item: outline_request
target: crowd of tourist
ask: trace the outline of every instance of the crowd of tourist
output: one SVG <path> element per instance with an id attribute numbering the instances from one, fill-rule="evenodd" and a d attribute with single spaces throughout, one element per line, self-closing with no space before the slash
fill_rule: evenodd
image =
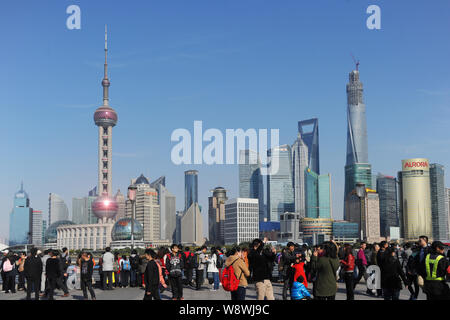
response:
<path id="1" fill-rule="evenodd" d="M 163 292 L 170 289 L 172 300 L 184 300 L 183 289 L 189 287 L 195 290 L 208 290 L 215 292 L 222 286 L 224 290 L 229 291 L 231 300 L 245 300 L 247 287 L 254 284 L 257 300 L 274 300 L 273 277 L 274 268 L 278 268 L 278 282 L 282 283 L 282 300 L 289 300 L 335 300 L 339 282 L 345 283 L 346 300 L 355 300 L 355 289 L 362 279 L 367 287 L 366 294 L 390 300 L 399 300 L 401 289 L 406 288 L 410 291 L 410 300 L 416 300 L 421 289 L 429 300 L 450 300 L 450 290 L 447 283 L 450 273 L 450 251 L 446 254 L 443 242 L 435 241 L 430 245 L 426 236 L 421 236 L 415 244 L 407 243 L 403 247 L 383 241 L 371 244 L 362 242 L 356 247 L 349 244 L 340 245 L 333 241 L 311 247 L 290 242 L 279 253 L 275 248 L 257 238 L 247 247 L 236 246 L 228 250 L 220 247 L 202 247 L 194 249 L 175 244 L 155 250 L 148 248 L 140 256 L 136 250 L 132 250 L 130 255 L 120 255 L 108 248 L 96 261 L 92 253 L 83 250 L 74 261 L 77 279 L 84 299 L 96 300 L 95 289 L 110 290 L 130 287 L 143 288 L 144 300 L 160 300 Z M 26 252 L 15 253 L 4 250 L 0 265 L 3 292 L 13 294 L 17 291 L 26 290 L 26 299 L 30 299 L 33 293 L 36 300 L 43 298 L 53 301 L 57 289 L 61 290 L 64 298 L 69 296 L 68 279 L 72 262 L 68 249 L 40 251 L 33 247 L 27 256 Z M 94 269 L 98 270 L 100 277 L 97 287 L 94 279 Z"/>

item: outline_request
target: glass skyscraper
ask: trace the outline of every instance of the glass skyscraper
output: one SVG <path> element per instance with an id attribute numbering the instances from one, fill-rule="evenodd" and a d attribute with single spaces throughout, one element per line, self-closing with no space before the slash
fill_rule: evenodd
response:
<path id="1" fill-rule="evenodd" d="M 355 188 L 357 183 L 361 183 L 365 184 L 366 188 L 372 188 L 371 166 L 368 162 L 368 147 L 367 136 L 366 113 L 366 108 L 363 99 L 363 85 L 360 81 L 358 67 L 349 74 L 349 82 L 347 85 L 347 147 L 346 157 L 345 176 L 344 207 L 344 214 L 346 211 L 346 198 Z"/>
<path id="2" fill-rule="evenodd" d="M 30 202 L 28 194 L 23 190 L 23 184 L 21 184 L 21 189 L 17 192 L 15 194 L 14 198 L 13 209 L 10 215 L 9 238 L 9 245 L 12 246 L 22 244 L 27 244 L 31 242 L 30 235 L 31 235 L 30 224 L 30 220 L 33 216 L 32 217 L 33 210 L 30 206 Z"/>
<path id="3" fill-rule="evenodd" d="M 397 186 L 397 181 L 394 177 L 378 174 L 376 182 L 377 188 L 377 192 L 379 196 L 380 218 L 380 237 L 390 237 L 390 227 L 399 227 L 399 215 L 397 193 L 398 195 Z"/>
<path id="4" fill-rule="evenodd" d="M 444 166 L 437 164 L 430 164 L 430 178 L 431 200 L 432 222 L 433 240 L 448 240 L 448 217 L 445 206 L 445 202 L 446 195 L 444 177 Z"/>
<path id="5" fill-rule="evenodd" d="M 314 172 L 320 175 L 319 150 L 319 138 L 318 119 L 316 118 L 300 121 L 298 123 L 298 131 L 300 135 L 302 140 L 304 141 L 308 148 L 308 167 Z M 312 130 L 306 130 L 311 127 L 312 125 Z"/>
<path id="6" fill-rule="evenodd" d="M 308 166 L 308 147 L 303 140 L 299 132 L 297 139 L 294 143 L 292 147 L 293 180 L 294 194 L 295 208 L 295 212 L 300 214 L 300 218 L 305 217 L 305 171 Z"/>
<path id="7" fill-rule="evenodd" d="M 292 183 L 292 162 L 291 147 L 288 145 L 284 145 L 268 150 L 269 168 L 269 174 L 267 176 L 267 185 L 268 217 L 270 221 L 280 221 L 280 214 L 287 212 L 292 212 L 295 210 L 294 197 L 294 191 Z M 272 174 L 271 169 L 274 164 L 274 161 L 278 161 L 278 171 Z M 275 159 L 275 154 L 279 153 L 277 159 Z"/>
<path id="8" fill-rule="evenodd" d="M 305 206 L 306 218 L 317 218 L 330 219 L 332 215 L 331 212 L 331 178 L 329 174 L 319 175 L 311 170 L 310 168 L 307 168 L 304 173 L 305 177 Z"/>
<path id="9" fill-rule="evenodd" d="M 240 150 L 239 155 L 239 198 L 245 198 L 258 199 L 259 207 L 259 217 L 260 221 L 264 221 L 264 218 L 266 218 L 266 211 L 264 205 L 264 191 L 263 180 L 261 172 L 261 161 L 258 153 L 251 150 Z"/>
<path id="10" fill-rule="evenodd" d="M 185 213 L 193 203 L 198 203 L 198 171 L 196 170 L 187 170 L 189 171 L 185 171 Z"/>
<path id="11" fill-rule="evenodd" d="M 68 208 L 63 199 L 58 195 L 54 193 L 50 193 L 49 196 L 49 219 L 48 224 L 50 225 L 56 222 L 61 221 L 69 220 L 69 213 Z"/>

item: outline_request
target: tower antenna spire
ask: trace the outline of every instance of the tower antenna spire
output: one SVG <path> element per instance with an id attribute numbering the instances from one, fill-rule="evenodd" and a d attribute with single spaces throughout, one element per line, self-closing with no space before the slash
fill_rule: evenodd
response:
<path id="1" fill-rule="evenodd" d="M 359 67 L 360 61 L 355 59 L 354 55 L 352 53 L 351 55 L 353 60 L 356 66 L 356 71 L 359 71 Z"/>
<path id="2" fill-rule="evenodd" d="M 105 54 L 104 73 L 104 77 L 102 81 L 103 91 L 103 104 L 106 106 L 110 105 L 109 104 L 109 90 L 110 82 L 108 78 L 108 72 L 107 55 L 108 51 L 107 38 L 107 25 L 105 25 L 105 49 L 104 47 Z"/>

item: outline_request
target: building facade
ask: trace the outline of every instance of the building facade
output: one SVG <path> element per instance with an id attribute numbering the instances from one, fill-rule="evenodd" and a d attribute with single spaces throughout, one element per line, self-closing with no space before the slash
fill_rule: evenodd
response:
<path id="1" fill-rule="evenodd" d="M 448 230 L 449 230 L 447 235 L 447 239 L 450 240 L 450 188 L 445 188 L 445 204 L 447 216 L 448 224 Z"/>
<path id="2" fill-rule="evenodd" d="M 379 196 L 380 216 L 380 237 L 391 237 L 390 232 L 390 227 L 399 227 L 399 221 L 397 191 L 397 181 L 394 177 L 385 175 L 379 174 L 376 181 L 377 188 L 376 190 Z"/>
<path id="3" fill-rule="evenodd" d="M 332 219 L 318 218 L 301 218 L 300 221 L 300 229 L 302 233 L 303 238 L 303 242 L 307 243 L 310 245 L 316 245 L 330 240 L 332 235 L 332 225 L 333 221 Z"/>
<path id="4" fill-rule="evenodd" d="M 36 246 L 41 246 L 42 244 L 42 234 L 43 230 L 42 229 L 43 225 L 42 223 L 43 215 L 42 211 L 37 210 L 33 210 L 32 212 L 32 216 L 30 220 L 31 224 L 30 225 L 31 234 L 30 236 L 31 240 L 31 244 L 35 245 Z"/>
<path id="5" fill-rule="evenodd" d="M 354 223 L 346 221 L 333 221 L 332 225 L 333 233 L 333 238 L 336 242 L 343 243 L 352 243 L 356 242 L 359 238 L 359 227 L 358 223 Z"/>
<path id="6" fill-rule="evenodd" d="M 60 221 L 69 220 L 69 211 L 67 206 L 63 199 L 58 195 L 54 193 L 50 193 L 49 196 L 49 217 L 48 221 L 49 225 L 50 225 L 58 221 Z"/>
<path id="7" fill-rule="evenodd" d="M 305 171 L 308 167 L 308 164 L 310 160 L 308 154 L 308 147 L 301 137 L 301 135 L 299 132 L 297 139 L 294 143 L 292 147 L 292 160 L 293 168 L 292 170 L 293 178 L 294 196 L 295 210 L 302 218 L 306 216 L 305 209 Z"/>
<path id="8" fill-rule="evenodd" d="M 9 246 L 12 246 L 24 244 L 29 244 L 31 240 L 30 236 L 31 232 L 30 225 L 30 219 L 32 219 L 32 214 L 33 210 L 30 206 L 30 200 L 28 194 L 24 191 L 22 182 L 20 191 L 15 193 L 14 197 L 13 208 L 10 214 L 9 227 Z"/>
<path id="9" fill-rule="evenodd" d="M 225 244 L 239 244 L 245 242 L 250 242 L 259 237 L 259 206 L 258 199 L 242 198 L 236 198 L 225 201 Z"/>
<path id="10" fill-rule="evenodd" d="M 280 145 L 282 146 L 275 147 L 268 151 L 267 155 L 269 160 L 268 169 L 269 167 L 269 173 L 267 176 L 267 208 L 269 221 L 280 221 L 280 215 L 285 212 L 295 212 L 294 195 L 292 172 L 292 160 L 291 147 L 288 145 Z"/>
<path id="11" fill-rule="evenodd" d="M 212 189 L 213 195 L 208 198 L 209 207 L 208 210 L 208 239 L 210 243 L 223 245 L 225 242 L 224 234 L 225 212 L 225 202 L 228 200 L 225 189 L 221 187 L 218 187 L 213 190 Z"/>
<path id="12" fill-rule="evenodd" d="M 57 248 L 60 250 L 66 246 L 69 250 L 78 250 L 87 249 L 95 251 L 98 250 L 102 250 L 110 245 L 112 240 L 111 233 L 114 223 L 100 223 L 96 224 L 72 225 L 62 225 L 57 227 Z"/>
<path id="13" fill-rule="evenodd" d="M 432 225 L 433 235 L 433 239 L 443 241 L 448 240 L 448 215 L 446 211 L 445 204 L 445 199 L 446 195 L 445 191 L 444 166 L 439 164 L 433 163 L 435 164 L 430 164 L 430 180 L 431 202 Z"/>
<path id="14" fill-rule="evenodd" d="M 126 201 L 125 197 L 120 191 L 120 189 L 119 189 L 114 197 L 115 200 L 118 205 L 118 210 L 116 216 L 115 215 L 115 220 L 118 221 L 126 216 L 126 209 L 125 211 Z"/>
<path id="15" fill-rule="evenodd" d="M 268 218 L 265 205 L 264 204 L 264 191 L 263 178 L 261 172 L 261 168 L 262 166 L 260 157 L 258 153 L 251 150 L 239 150 L 239 198 L 247 198 L 258 199 L 259 207 L 259 218 L 261 222 Z"/>
<path id="16" fill-rule="evenodd" d="M 315 118 L 307 120 L 301 121 L 298 122 L 298 131 L 302 140 L 304 141 L 308 149 L 308 161 L 307 166 L 320 175 L 319 143 L 319 135 L 318 120 L 319 119 Z M 312 128 L 310 131 L 306 129 Z"/>
<path id="17" fill-rule="evenodd" d="M 176 198 L 165 186 L 165 177 L 161 177 L 154 182 L 150 184 L 151 187 L 156 189 L 158 194 L 158 202 L 160 206 L 160 240 L 167 240 L 171 243 L 175 241 L 176 217 Z"/>
<path id="18" fill-rule="evenodd" d="M 185 209 L 183 210 L 187 211 L 190 208 L 193 203 L 198 203 L 198 171 L 196 170 L 187 170 L 189 171 L 185 171 Z"/>
<path id="19" fill-rule="evenodd" d="M 431 239 L 433 235 L 432 223 L 431 204 L 430 175 L 429 164 L 428 159 L 420 158 L 402 160 L 401 184 L 402 190 L 402 214 L 404 229 L 404 237 L 406 241 L 416 241 L 422 235 L 426 235 Z"/>
<path id="20" fill-rule="evenodd" d="M 87 201 L 87 197 L 79 198 L 74 197 L 73 199 L 72 197 L 72 221 L 76 224 L 88 224 L 89 222 L 88 210 Z"/>
<path id="21" fill-rule="evenodd" d="M 307 218 L 319 218 L 330 219 L 332 218 L 331 199 L 331 178 L 330 174 L 319 175 L 314 172 L 309 168 L 307 168 L 304 173 L 305 179 L 305 210 Z"/>
<path id="22" fill-rule="evenodd" d="M 203 222 L 199 206 L 197 202 L 194 202 L 188 209 L 181 218 L 180 225 L 181 223 L 181 243 L 184 244 L 199 246 L 203 245 L 205 241 L 203 234 Z"/>
<path id="23" fill-rule="evenodd" d="M 302 218 L 299 213 L 291 213 L 287 212 L 280 215 L 280 232 L 278 240 L 280 242 L 288 242 L 293 241 L 291 242 L 298 243 L 303 241 L 302 232 L 300 226 L 300 219 Z"/>

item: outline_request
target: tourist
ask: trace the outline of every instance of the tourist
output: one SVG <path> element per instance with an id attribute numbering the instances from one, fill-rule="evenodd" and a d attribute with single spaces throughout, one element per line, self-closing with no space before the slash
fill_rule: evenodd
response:
<path id="1" fill-rule="evenodd" d="M 271 280 L 272 276 L 273 264 L 276 258 L 276 252 L 275 248 L 267 249 L 269 248 L 264 248 L 264 243 L 259 239 L 254 239 L 251 246 L 248 256 L 251 274 L 252 274 L 252 279 L 255 283 L 256 290 L 257 296 L 257 300 L 263 300 L 267 297 L 267 300 L 275 300 Z"/>
<path id="2" fill-rule="evenodd" d="M 139 285 L 140 287 L 144 287 L 145 289 L 145 283 L 144 278 L 145 272 L 147 265 L 148 261 L 145 254 L 139 257 L 139 278 L 138 276 Z"/>
<path id="3" fill-rule="evenodd" d="M 319 249 L 315 250 L 311 259 L 311 269 L 317 278 L 314 285 L 315 296 L 313 297 L 318 300 L 335 300 L 335 296 L 337 291 L 336 274 L 337 270 L 339 267 L 339 260 L 337 257 L 337 246 L 335 241 L 323 243 L 323 255 L 319 257 Z"/>
<path id="4" fill-rule="evenodd" d="M 47 279 L 46 274 L 46 263 L 50 257 L 50 251 L 52 250 L 45 250 L 43 255 L 41 259 L 42 261 L 42 267 L 43 265 L 41 280 L 41 293 L 42 291 L 41 297 L 46 297 L 48 296 L 49 288 Z"/>
<path id="5" fill-rule="evenodd" d="M 138 285 L 137 276 L 139 272 L 139 257 L 138 257 L 136 249 L 133 249 L 129 258 L 130 263 L 131 267 L 130 274 L 130 287 L 137 287 Z"/>
<path id="6" fill-rule="evenodd" d="M 172 291 L 172 300 L 184 300 L 183 295 L 182 272 L 181 272 L 184 267 L 183 262 L 182 254 L 179 252 L 179 248 L 177 244 L 172 244 L 171 248 L 171 253 L 167 254 L 166 265 L 167 270 L 169 273 L 169 281 Z"/>
<path id="7" fill-rule="evenodd" d="M 414 262 L 419 252 L 418 247 L 410 245 L 409 243 L 405 245 L 405 249 L 403 253 L 403 266 L 405 273 L 407 279 L 409 284 L 408 289 L 410 293 L 410 297 L 409 300 L 417 300 L 419 293 L 419 286 L 418 282 L 417 271 Z"/>
<path id="8" fill-rule="evenodd" d="M 358 272 L 358 276 L 356 278 L 354 282 L 354 288 L 352 289 L 355 289 L 357 284 L 360 282 L 361 278 L 365 277 L 363 278 L 367 281 L 367 274 L 366 272 L 368 263 L 366 257 L 365 250 L 367 246 L 366 242 L 362 241 L 360 245 L 360 249 L 359 249 L 355 260 L 355 264 L 357 268 Z M 369 291 L 369 289 L 366 290 Z"/>
<path id="9" fill-rule="evenodd" d="M 110 252 L 112 248 L 109 247 L 105 248 L 105 252 L 102 257 L 102 261 L 103 283 L 103 288 L 106 290 L 113 290 L 112 281 L 113 283 L 112 277 L 114 261 L 114 255 Z"/>
<path id="10" fill-rule="evenodd" d="M 157 300 L 161 300 L 159 292 L 160 276 L 159 268 L 155 260 L 157 256 L 153 249 L 145 249 L 145 257 L 148 262 L 146 264 L 146 268 L 144 274 L 145 289 L 144 300 L 150 300 L 154 299 Z M 181 276 L 181 270 L 180 273 Z"/>
<path id="11" fill-rule="evenodd" d="M 36 248 L 32 248 L 30 256 L 25 260 L 24 265 L 24 276 L 26 277 L 27 283 L 26 289 L 27 294 L 26 299 L 31 301 L 31 294 L 33 290 L 35 294 L 35 300 L 39 300 L 39 293 L 41 285 L 42 261 L 40 257 L 38 257 Z"/>
<path id="12" fill-rule="evenodd" d="M 16 261 L 16 265 L 18 276 L 18 291 L 24 291 L 25 289 L 25 281 L 24 268 L 24 264 L 27 258 L 27 256 L 25 252 L 22 252 L 21 251 L 20 256 Z"/>
<path id="13" fill-rule="evenodd" d="M 92 300 L 96 300 L 95 292 L 92 286 L 92 280 L 94 265 L 93 259 L 89 255 L 87 252 L 83 252 L 80 261 L 79 259 L 80 277 L 80 281 L 81 289 L 83 293 L 84 300 L 88 300 L 87 290 L 89 290 L 90 295 Z"/>
<path id="14" fill-rule="evenodd" d="M 287 292 L 292 286 L 292 273 L 293 271 L 291 265 L 296 262 L 295 261 L 295 253 L 294 255 L 295 246 L 293 242 L 289 242 L 289 244 L 288 242 L 285 250 L 284 250 L 280 261 L 282 265 L 282 268 L 281 273 L 282 271 L 284 281 L 282 295 L 283 300 L 287 300 Z"/>
<path id="15" fill-rule="evenodd" d="M 117 287 L 121 288 L 122 286 L 121 281 L 120 283 L 121 261 L 121 257 L 119 256 L 119 252 L 115 251 L 117 252 L 114 252 L 113 272 L 114 273 L 113 278 L 114 288 L 118 288 Z"/>
<path id="16" fill-rule="evenodd" d="M 221 261 L 219 257 L 217 249 L 213 246 L 211 249 L 211 259 L 209 259 L 207 268 L 207 272 L 212 274 L 213 282 L 213 287 L 210 291 L 217 291 L 219 288 L 219 282 L 220 284 L 219 277 L 219 269 L 221 269 L 222 265 L 220 265 Z"/>
<path id="17" fill-rule="evenodd" d="M 354 300 L 354 285 L 353 281 L 354 277 L 353 276 L 355 265 L 355 259 L 352 253 L 352 247 L 348 244 L 344 249 L 344 258 L 339 262 L 342 264 L 343 270 L 343 276 L 346 287 L 346 292 L 347 300 Z"/>
<path id="18" fill-rule="evenodd" d="M 129 259 L 126 255 L 123 255 L 121 260 L 120 263 L 120 270 L 121 270 L 120 274 L 121 286 L 125 288 L 128 287 L 131 269 L 131 263 Z"/>
<path id="19" fill-rule="evenodd" d="M 165 270 L 166 272 L 165 266 L 163 270 L 161 259 L 159 259 L 158 254 L 159 253 L 156 253 L 156 257 L 154 259 L 158 267 L 159 275 L 159 284 L 158 288 L 159 294 L 160 297 L 162 292 L 163 293 L 167 287 L 166 281 L 165 278 Z"/>
<path id="20" fill-rule="evenodd" d="M 311 299 L 311 296 L 309 292 L 306 288 L 304 284 L 305 280 L 306 281 L 302 275 L 299 275 L 293 283 L 293 285 L 291 291 L 291 300 L 307 300 Z"/>
<path id="21" fill-rule="evenodd" d="M 396 255 L 395 248 L 391 247 L 387 247 L 385 251 L 383 260 L 382 264 L 381 275 L 381 285 L 383 293 L 384 300 L 399 300 L 399 295 L 402 288 L 401 281 L 408 287 L 408 282 L 400 264 L 399 260 Z"/>
<path id="22" fill-rule="evenodd" d="M 206 266 L 208 262 L 208 255 L 206 254 L 207 248 L 206 246 L 202 246 L 198 252 L 196 254 L 196 264 L 195 262 L 196 268 L 196 290 L 201 290 L 204 280 L 204 274 Z"/>
<path id="23" fill-rule="evenodd" d="M 448 261 L 444 256 L 444 244 L 439 241 L 434 241 L 419 269 L 419 274 L 423 277 L 424 281 L 423 290 L 427 297 L 427 300 L 450 300 L 450 290 L 448 285 L 446 282 L 446 275 L 448 274 L 450 265 Z"/>
<path id="24" fill-rule="evenodd" d="M 6 256 L 6 258 L 3 263 L 2 267 L 5 274 L 4 276 L 5 278 L 5 283 L 4 287 L 5 293 L 16 293 L 16 286 L 15 282 L 16 274 L 16 270 L 14 254 L 10 251 Z"/>
<path id="25" fill-rule="evenodd" d="M 61 263 L 60 254 L 59 250 L 55 250 L 51 252 L 56 256 L 56 260 L 58 261 L 60 270 L 58 278 L 56 280 L 56 288 L 61 289 L 64 291 L 63 297 L 67 297 L 69 296 L 69 292 L 67 287 L 65 283 L 64 282 L 64 270 L 63 263 Z"/>
<path id="26" fill-rule="evenodd" d="M 298 250 L 295 254 L 295 262 L 291 266 L 293 270 L 291 280 L 292 285 L 300 275 L 304 278 L 303 283 L 306 289 L 308 286 L 307 280 L 305 272 L 305 261 L 303 255 L 303 253 L 299 251 Z M 291 285 L 290 290 L 293 289 Z"/>
<path id="27" fill-rule="evenodd" d="M 61 276 L 61 270 L 59 260 L 57 257 L 57 252 L 53 250 L 49 252 L 50 256 L 46 262 L 46 276 L 48 284 L 48 292 L 47 294 L 48 300 L 54 300 L 54 292 L 56 288 L 58 280 Z"/>
<path id="28" fill-rule="evenodd" d="M 62 250 L 62 252 L 59 259 L 60 259 L 61 267 L 62 265 L 63 276 L 62 280 L 64 284 L 64 286 L 67 286 L 67 280 L 68 276 L 67 271 L 68 267 L 71 265 L 71 261 L 68 249 L 65 246 Z"/>
<path id="29" fill-rule="evenodd" d="M 193 275 L 193 274 L 195 255 L 191 252 L 189 247 L 185 247 L 184 252 L 184 262 L 185 260 L 184 268 L 184 272 L 186 279 L 186 284 L 192 287 L 194 287 L 193 280 L 192 281 Z"/>
<path id="30" fill-rule="evenodd" d="M 225 267 L 232 266 L 234 271 L 234 274 L 239 281 L 239 285 L 236 291 L 231 291 L 231 300 L 235 301 L 238 300 L 245 300 L 246 293 L 246 289 L 248 285 L 247 278 L 250 277 L 250 273 L 245 262 L 242 257 L 242 252 L 240 247 L 235 247 L 228 252 L 227 251 L 228 257 L 225 262 Z"/>

